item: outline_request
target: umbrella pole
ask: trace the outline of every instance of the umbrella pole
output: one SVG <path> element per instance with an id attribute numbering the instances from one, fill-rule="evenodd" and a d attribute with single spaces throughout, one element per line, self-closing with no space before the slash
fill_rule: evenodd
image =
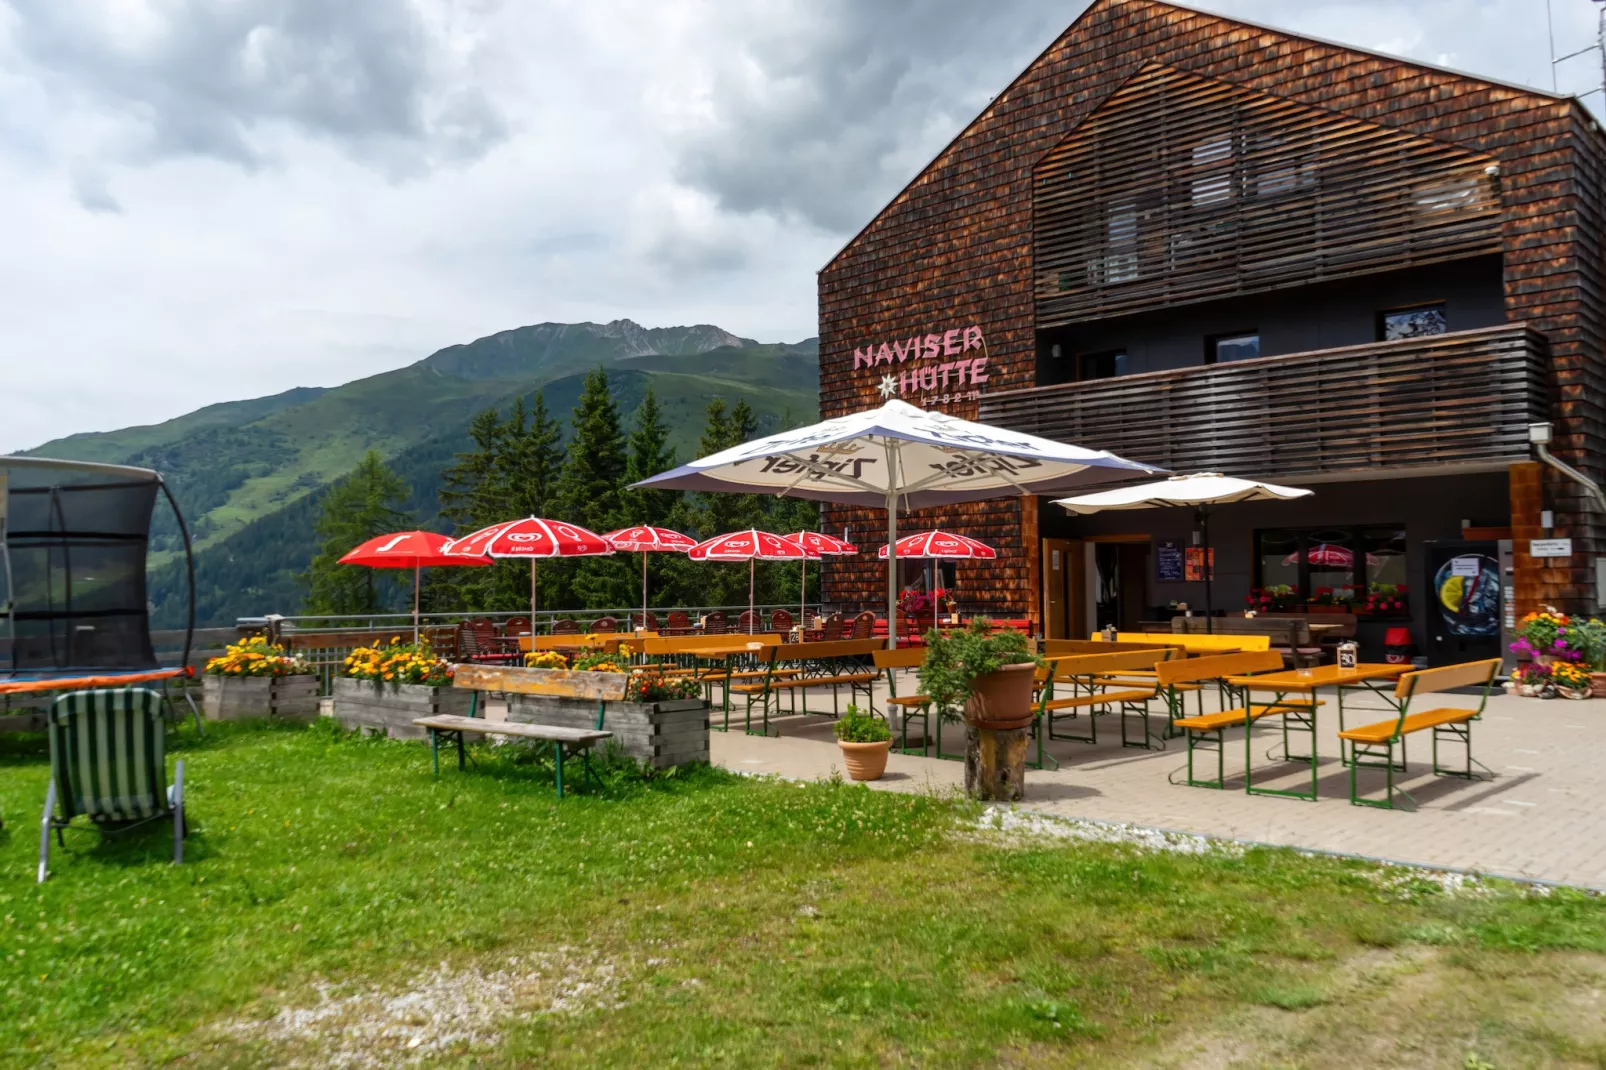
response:
<path id="1" fill-rule="evenodd" d="M 886 502 L 888 531 L 887 614 L 888 650 L 897 649 L 896 626 L 896 584 L 897 562 L 896 537 L 897 523 L 897 459 L 893 443 L 887 439 L 886 444 L 888 481 Z"/>
<path id="2" fill-rule="evenodd" d="M 642 565 L 643 608 L 641 620 L 641 626 L 644 631 L 648 629 L 648 587 L 647 564 L 647 552 L 641 553 Z"/>
<path id="3" fill-rule="evenodd" d="M 800 627 L 806 626 L 806 567 L 807 557 L 800 560 L 800 610 L 798 621 Z"/>
<path id="4" fill-rule="evenodd" d="M 531 634 L 534 635 L 536 609 L 537 605 L 537 560 L 532 556 L 531 563 L 530 600 L 531 610 Z"/>
<path id="5" fill-rule="evenodd" d="M 1213 634 L 1212 577 L 1211 556 L 1211 546 L 1208 525 L 1208 508 L 1201 508 L 1200 512 L 1203 546 L 1206 614 L 1207 626 L 1207 634 Z"/>
<path id="6" fill-rule="evenodd" d="M 415 560 L 415 575 L 413 607 L 414 629 L 414 646 L 418 644 L 420 635 L 419 593 L 421 568 Z"/>
<path id="7" fill-rule="evenodd" d="M 749 635 L 753 634 L 756 627 L 756 618 L 754 598 L 754 586 L 756 567 L 756 558 L 750 558 L 750 589 L 748 621 L 749 625 Z"/>

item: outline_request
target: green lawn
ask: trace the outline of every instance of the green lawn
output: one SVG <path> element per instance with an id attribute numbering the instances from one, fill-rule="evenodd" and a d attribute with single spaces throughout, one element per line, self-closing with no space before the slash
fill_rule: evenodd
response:
<path id="1" fill-rule="evenodd" d="M 47 764 L 39 737 L 0 739 L 0 1061 L 21 1065 L 242 1065 L 325 1064 L 344 1055 L 390 1066 L 411 1056 L 463 1063 L 562 1066 L 1017 1066 L 1606 1067 L 1606 903 L 1579 894 L 1486 887 L 1450 895 L 1425 877 L 1272 851 L 1182 853 L 1007 835 L 976 828 L 976 810 L 954 800 L 737 778 L 707 769 L 648 781 L 614 769 L 605 792 L 553 802 L 549 769 L 513 748 L 477 751 L 478 767 L 432 779 L 424 745 L 348 739 L 322 724 L 312 729 L 216 726 L 201 745 L 183 731 L 194 832 L 185 866 L 170 866 L 165 832 L 108 847 L 86 832 L 70 838 L 42 889 L 32 879 Z"/>

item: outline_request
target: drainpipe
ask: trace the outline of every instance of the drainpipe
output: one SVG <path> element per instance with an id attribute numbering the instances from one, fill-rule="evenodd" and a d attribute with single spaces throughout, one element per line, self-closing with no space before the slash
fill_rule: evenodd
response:
<path id="1" fill-rule="evenodd" d="M 1552 425 L 1546 422 L 1529 424 L 1528 429 L 1529 442 L 1533 445 L 1540 460 L 1583 487 L 1602 513 L 1606 513 L 1606 494 L 1599 485 L 1579 471 L 1550 453 L 1548 446 L 1552 439 Z"/>

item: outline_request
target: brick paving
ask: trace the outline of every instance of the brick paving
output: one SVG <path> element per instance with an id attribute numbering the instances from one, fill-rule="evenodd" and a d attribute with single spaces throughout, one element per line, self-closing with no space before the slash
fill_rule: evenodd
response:
<path id="1" fill-rule="evenodd" d="M 1340 763 L 1332 694 L 1324 692 L 1320 728 L 1318 801 L 1247 795 L 1242 791 L 1243 734 L 1229 734 L 1227 756 L 1228 790 L 1193 788 L 1166 779 L 1184 774 L 1185 740 L 1170 740 L 1163 752 L 1121 748 L 1118 717 L 1100 718 L 1097 745 L 1055 741 L 1049 745 L 1062 767 L 1052 771 L 1028 770 L 1024 808 L 1069 817 L 1121 822 L 1214 836 L 1606 889 L 1606 700 L 1548 701 L 1492 695 L 1484 718 L 1473 726 L 1473 754 L 1493 771 L 1493 780 L 1475 781 L 1433 777 L 1427 767 L 1429 740 L 1424 734 L 1409 740 L 1410 771 L 1397 782 L 1416 796 L 1419 809 L 1381 810 L 1348 804 L 1348 772 Z M 712 760 L 729 769 L 807 779 L 825 776 L 842 765 L 826 716 L 773 720 L 779 738 L 713 732 Z M 962 786 L 962 763 L 893 754 L 879 790 L 912 791 Z M 1265 756 L 1280 734 L 1265 720 L 1254 729 L 1256 786 L 1308 787 L 1309 765 L 1283 765 Z M 963 726 L 944 729 L 945 750 L 961 750 Z M 1354 714 L 1346 698 L 1348 726 L 1381 719 L 1381 715 Z M 1382 788 L 1382 772 L 1362 770 L 1362 784 Z M 1446 695 L 1443 705 L 1476 705 L 1475 696 Z M 1061 726 L 1085 735 L 1085 722 Z"/>

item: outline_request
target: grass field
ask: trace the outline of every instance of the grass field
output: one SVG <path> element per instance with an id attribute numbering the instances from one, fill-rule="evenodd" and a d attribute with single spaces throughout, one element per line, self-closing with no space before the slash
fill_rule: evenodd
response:
<path id="1" fill-rule="evenodd" d="M 18 1065 L 393 1065 L 408 1062 L 565 1066 L 887 1066 L 1606 1067 L 1606 903 L 1578 894 L 1477 885 L 1452 891 L 1423 875 L 1263 850 L 1153 850 L 1032 831 L 1000 831 L 959 800 L 737 778 L 706 769 L 648 780 L 615 767 L 604 791 L 553 801 L 549 769 L 515 747 L 477 750 L 477 767 L 432 778 L 423 745 L 345 738 L 326 724 L 308 728 L 213 726 L 204 744 L 183 733 L 194 832 L 185 866 L 170 866 L 165 831 L 109 846 L 82 832 L 54 853 L 53 876 L 41 889 L 31 881 L 48 760 L 37 736 L 0 741 L 0 1062 Z"/>

